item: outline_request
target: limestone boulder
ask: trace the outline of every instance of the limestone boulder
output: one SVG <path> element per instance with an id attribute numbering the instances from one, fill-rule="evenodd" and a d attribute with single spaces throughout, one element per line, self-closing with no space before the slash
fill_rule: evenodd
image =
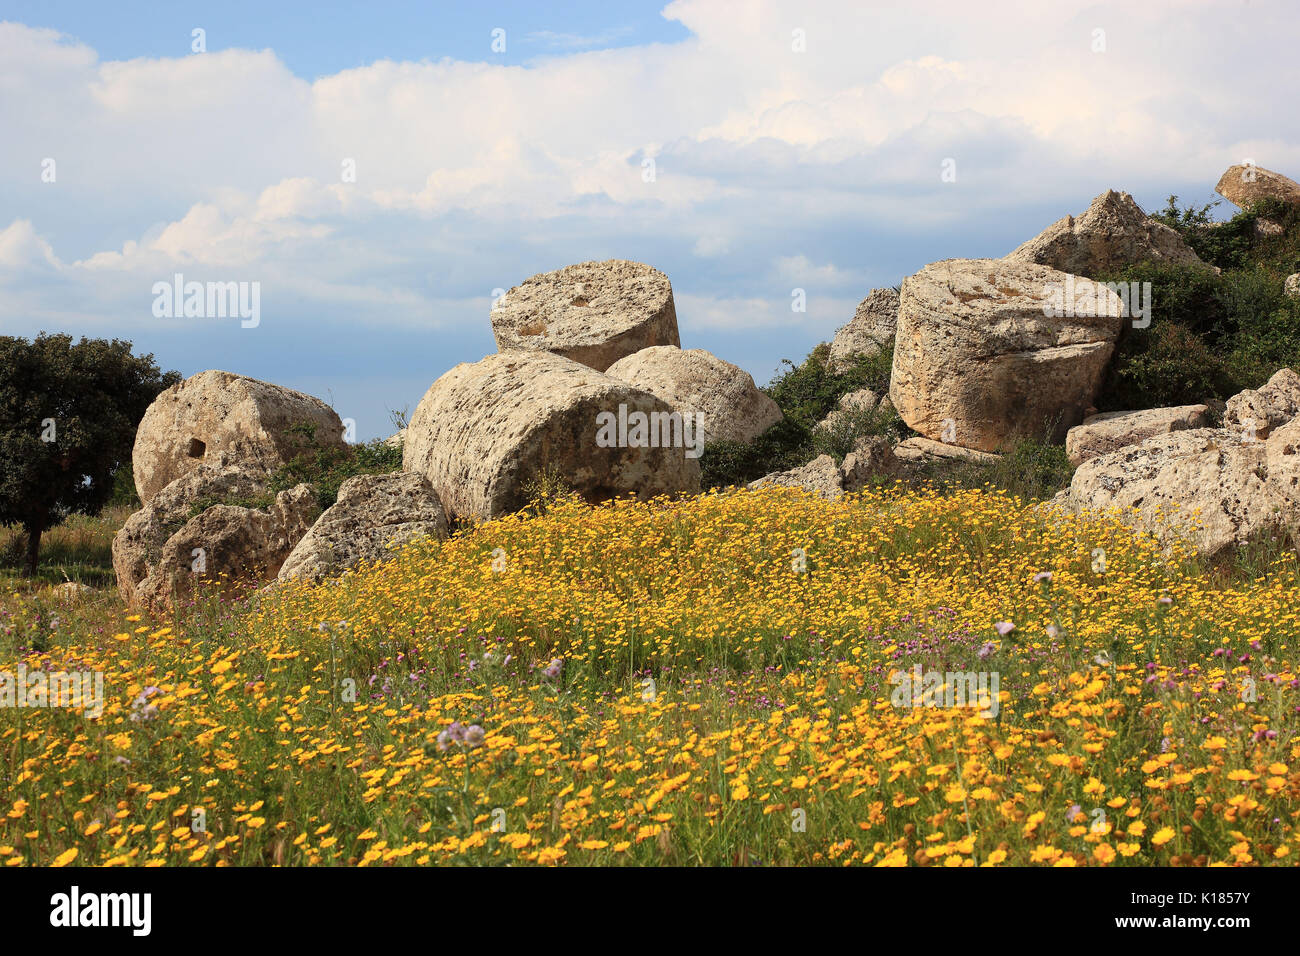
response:
<path id="1" fill-rule="evenodd" d="M 1294 204 L 1300 204 L 1300 184 L 1281 174 L 1253 165 L 1235 164 L 1226 170 L 1215 187 L 1216 192 L 1238 206 L 1244 208 L 1262 199 L 1273 198 Z"/>
<path id="2" fill-rule="evenodd" d="M 925 464 L 936 462 L 964 461 L 979 464 L 991 464 L 999 459 L 999 454 L 980 451 L 916 436 L 901 442 L 892 449 L 898 461 L 911 464 Z"/>
<path id="3" fill-rule="evenodd" d="M 1199 265 L 1204 264 L 1174 229 L 1147 216 L 1128 193 L 1108 190 L 1093 200 L 1088 209 L 1078 217 L 1067 215 L 1008 255 L 1007 260 L 1045 265 L 1073 275 L 1093 276 L 1147 260 L 1174 264 Z"/>
<path id="4" fill-rule="evenodd" d="M 668 276 L 645 264 L 624 260 L 580 263 L 533 276 L 508 291 L 492 308 L 491 321 L 498 350 L 550 351 L 602 372 L 623 357 L 656 345 L 680 346 L 674 300 Z"/>
<path id="5" fill-rule="evenodd" d="M 870 481 L 875 479 L 896 477 L 902 472 L 901 463 L 896 457 L 892 446 L 886 438 L 872 436 L 860 440 L 855 446 L 853 451 L 846 455 L 840 467 L 841 484 L 844 492 L 853 492 L 861 489 Z"/>
<path id="6" fill-rule="evenodd" d="M 654 395 L 684 415 L 697 415 L 707 441 L 722 440 L 750 442 L 783 418 L 779 405 L 756 386 L 751 375 L 740 368 L 701 349 L 684 350 L 668 345 L 647 348 L 619 360 L 606 370 L 607 375 Z"/>
<path id="7" fill-rule="evenodd" d="M 273 496 L 267 491 L 265 474 L 255 467 L 231 462 L 220 455 L 162 489 L 151 502 L 129 518 L 113 540 L 112 555 L 120 592 L 126 603 L 161 610 L 194 591 L 195 586 L 206 582 L 227 589 L 251 583 L 273 581 L 285 559 L 311 527 L 319 512 L 314 491 L 304 483 Z"/>
<path id="8" fill-rule="evenodd" d="M 1269 488 L 1281 498 L 1280 511 L 1285 511 L 1289 514 L 1300 510 L 1300 417 L 1275 429 L 1265 442 L 1265 473 Z"/>
<path id="9" fill-rule="evenodd" d="M 1247 541 L 1252 535 L 1281 526 L 1294 527 L 1300 510 L 1295 490 L 1300 479 L 1300 457 L 1294 452 L 1300 427 L 1288 427 L 1266 441 L 1245 441 L 1229 429 L 1199 428 L 1167 433 L 1083 462 L 1071 481 L 1069 500 L 1074 510 L 1106 510 L 1117 507 L 1125 520 L 1167 542 L 1183 537 L 1203 556 L 1216 560 Z"/>
<path id="10" fill-rule="evenodd" d="M 833 368 L 840 369 L 847 367 L 855 355 L 874 355 L 892 344 L 896 332 L 899 306 L 899 292 L 891 288 L 873 289 L 858 306 L 851 321 L 837 331 L 830 346 L 829 359 Z"/>
<path id="11" fill-rule="evenodd" d="M 335 575 L 360 564 L 375 564 L 391 556 L 393 550 L 410 541 L 423 537 L 446 539 L 448 523 L 440 500 L 427 479 L 421 475 L 402 473 L 356 476 L 345 481 L 340 487 L 336 503 L 326 510 L 297 544 L 279 570 L 279 581 L 301 578 L 316 580 Z"/>
<path id="12" fill-rule="evenodd" d="M 343 425 L 337 414 L 320 400 L 303 393 L 228 372 L 214 370 L 202 372 L 162 392 L 148 408 L 138 428 L 132 458 L 136 491 L 147 505 L 159 491 L 218 453 L 269 474 L 315 443 L 321 447 L 344 446 Z"/>
<path id="13" fill-rule="evenodd" d="M 149 576 L 160 560 L 162 549 L 168 539 L 193 517 L 212 504 L 223 502 L 251 502 L 255 499 L 269 500 L 266 473 L 259 468 L 237 463 L 223 452 L 217 452 L 195 468 L 166 486 L 138 511 L 129 517 L 112 541 L 112 557 L 120 592 L 127 604 L 137 603 L 137 586 Z"/>
<path id="14" fill-rule="evenodd" d="M 1237 431 L 1245 438 L 1265 439 L 1273 429 L 1290 421 L 1300 414 L 1300 374 L 1287 367 L 1275 373 L 1261 388 L 1244 390 L 1228 399 L 1223 419 L 1224 427 Z"/>
<path id="15" fill-rule="evenodd" d="M 839 409 L 846 412 L 861 411 L 871 411 L 880 405 L 881 400 L 879 395 L 866 388 L 843 394 L 838 401 Z"/>
<path id="16" fill-rule="evenodd" d="M 1124 306 L 1118 295 L 1103 286 L 1039 264 L 991 259 L 954 259 L 931 264 L 903 282 L 889 396 L 903 421 L 926 438 L 984 451 L 998 451 L 1020 437 L 1061 441 L 1094 402 L 1123 321 Z"/>
<path id="17" fill-rule="evenodd" d="M 1086 460 L 1138 443 L 1153 436 L 1181 430 L 1205 427 L 1210 424 L 1210 408 L 1203 404 L 1176 407 L 1102 413 L 1089 416 L 1079 425 L 1069 430 L 1066 439 L 1066 451 L 1071 464 L 1077 466 Z"/>
<path id="18" fill-rule="evenodd" d="M 777 487 L 798 488 L 818 495 L 829 500 L 837 500 L 846 493 L 858 491 L 871 479 L 880 477 L 887 478 L 899 474 L 899 465 L 888 442 L 880 437 L 863 440 L 838 466 L 831 455 L 825 454 L 800 467 L 767 475 L 750 483 L 750 489 Z"/>
<path id="19" fill-rule="evenodd" d="M 853 415 L 872 411 L 880 406 L 881 400 L 879 396 L 869 389 L 864 388 L 841 396 L 838 403 L 838 407 L 827 414 L 817 427 L 824 431 L 833 432 L 843 423 L 849 422 Z"/>
<path id="20" fill-rule="evenodd" d="M 819 495 L 829 500 L 839 499 L 844 493 L 843 475 L 830 454 L 822 454 L 807 464 L 790 470 L 769 474 L 750 483 L 749 487 L 753 489 L 772 487 L 785 487 L 802 489 Z"/>
<path id="21" fill-rule="evenodd" d="M 554 475 L 587 500 L 598 501 L 633 493 L 641 498 L 699 490 L 701 437 L 670 405 L 654 395 L 554 353 L 512 350 L 456 366 L 433 383 L 411 417 L 404 447 L 403 470 L 424 475 L 438 494 L 448 518 L 490 518 L 515 511 L 528 503 L 528 486 L 544 475 Z"/>
<path id="22" fill-rule="evenodd" d="M 1296 298 L 1300 298 L 1300 271 L 1287 277 L 1284 283 L 1284 293 L 1289 297 Z"/>

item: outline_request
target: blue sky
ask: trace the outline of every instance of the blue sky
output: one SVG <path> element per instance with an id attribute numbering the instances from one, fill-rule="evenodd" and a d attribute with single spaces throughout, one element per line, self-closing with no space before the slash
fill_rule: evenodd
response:
<path id="1" fill-rule="evenodd" d="M 679 0 L 666 4 L 116 4 L 0 3 L 0 335 L 56 331 L 129 339 L 184 375 L 221 367 L 326 397 L 365 439 L 390 433 L 387 409 L 413 408 L 431 382 L 453 365 L 495 351 L 488 316 L 493 291 L 575 261 L 621 257 L 655 264 L 672 278 L 683 346 L 706 348 L 768 381 L 783 358 L 799 359 L 848 320 L 861 297 L 943 257 L 1000 256 L 1108 188 L 1127 189 L 1150 212 L 1170 194 L 1208 203 L 1222 169 L 1245 158 L 1300 179 L 1300 70 L 1292 50 L 1300 16 L 1290 2 L 1183 0 L 1146 3 L 920 0 L 881 3 Z M 152 286 L 179 273 L 194 281 L 259 283 L 262 318 L 257 329 L 224 320 L 154 316 Z M 193 28 L 206 30 L 206 53 L 190 51 Z M 793 289 L 806 290 L 807 312 L 790 311 Z M 505 52 L 491 49 L 495 28 L 505 29 Z"/>
<path id="2" fill-rule="evenodd" d="M 208 50 L 271 48 L 294 74 L 307 80 L 387 59 L 413 62 L 445 58 L 519 64 L 536 57 L 686 39 L 687 29 L 658 15 L 664 4 L 632 0 L 560 3 L 487 3 L 409 2 L 381 4 L 231 0 L 199 3 L 83 2 L 72 3 L 29 0 L 0 3 L 0 19 L 55 29 L 92 47 L 105 60 L 176 56 L 190 51 L 192 29 L 205 29 Z M 506 29 L 505 51 L 491 50 L 492 30 Z"/>

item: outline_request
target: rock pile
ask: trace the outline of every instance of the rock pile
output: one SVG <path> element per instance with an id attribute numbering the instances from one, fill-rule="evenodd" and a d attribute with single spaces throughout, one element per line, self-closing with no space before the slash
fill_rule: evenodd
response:
<path id="1" fill-rule="evenodd" d="M 700 472 L 697 457 L 702 445 L 680 413 L 662 399 L 556 353 L 510 350 L 457 366 L 435 381 L 412 414 L 404 447 L 403 469 L 426 476 L 450 518 L 488 519 L 515 511 L 528 504 L 530 487 L 550 473 L 588 500 L 599 501 L 630 493 L 646 498 L 662 494 L 699 491 Z"/>
<path id="2" fill-rule="evenodd" d="M 135 438 L 134 477 L 143 504 L 113 540 L 113 557 L 121 591 L 130 602 L 165 608 L 206 580 L 231 585 L 323 578 L 384 559 L 414 538 L 444 539 L 451 521 L 491 519 L 520 509 L 542 488 L 565 488 L 591 501 L 690 493 L 700 488 L 699 456 L 706 441 L 752 442 L 782 420 L 781 408 L 742 369 L 702 349 L 681 349 L 672 286 L 664 273 L 640 262 L 582 262 L 530 277 L 507 292 L 489 312 L 498 353 L 454 367 L 432 383 L 405 428 L 386 442 L 403 450 L 403 472 L 350 478 L 321 515 L 316 488 L 271 480 L 307 448 L 344 451 L 343 424 L 331 408 L 309 395 L 223 371 L 205 371 L 163 392 L 146 412 Z M 993 462 L 1019 438 L 1062 440 L 1076 472 L 1064 501 L 1076 510 L 1118 507 L 1137 524 L 1172 538 L 1199 508 L 1195 548 L 1214 557 L 1279 523 L 1294 527 L 1300 512 L 1300 376 L 1288 369 L 1224 402 L 1095 414 L 1099 390 L 1128 318 L 1126 300 L 1093 278 L 1141 262 L 1204 265 L 1174 230 L 1146 216 L 1129 194 L 1107 189 L 1079 216 L 1066 216 L 1001 259 L 950 259 L 926 265 L 895 289 L 872 289 L 826 349 L 830 373 L 848 373 L 859 359 L 893 348 L 887 395 L 862 388 L 844 396 L 812 433 L 814 441 L 831 448 L 893 410 L 917 434 L 893 446 L 881 437 L 858 437 L 840 464 L 830 454 L 752 482 L 751 487 L 800 487 L 832 500 L 915 467 L 944 461 Z M 1300 184 L 1267 169 L 1234 165 L 1219 179 L 1218 192 L 1240 206 L 1267 198 L 1300 204 Z M 1299 272 L 1286 280 L 1286 294 L 1300 295 Z"/>

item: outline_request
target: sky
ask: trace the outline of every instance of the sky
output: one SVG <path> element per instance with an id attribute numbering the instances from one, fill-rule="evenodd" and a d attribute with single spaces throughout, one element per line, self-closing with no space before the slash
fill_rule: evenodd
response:
<path id="1" fill-rule="evenodd" d="M 1300 59 L 1294 55 L 1300 8 L 1293 0 L 1156 0 L 1141 3 L 804 0 L 543 3 L 24 3 L 0 1 L 0 334 L 29 336 L 45 331 L 128 340 L 186 376 L 217 367 L 305 391 L 329 401 L 363 440 L 392 433 L 390 411 L 412 410 L 432 382 L 453 365 L 495 352 L 489 319 L 492 298 L 531 275 L 583 260 L 625 258 L 653 264 L 672 279 L 683 348 L 705 348 L 751 372 L 760 384 L 834 334 L 866 294 L 946 257 L 999 257 L 1108 188 L 1127 190 L 1150 212 L 1171 196 L 1204 205 L 1224 168 L 1246 160 L 1300 179 Z M 157 286 L 183 281 L 241 284 L 259 294 L 259 320 L 159 313 Z"/>

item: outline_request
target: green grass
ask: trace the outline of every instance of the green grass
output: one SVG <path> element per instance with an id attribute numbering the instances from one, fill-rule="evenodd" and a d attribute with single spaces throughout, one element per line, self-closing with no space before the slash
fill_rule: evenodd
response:
<path id="1" fill-rule="evenodd" d="M 987 463 L 956 459 L 931 462 L 921 466 L 913 480 L 916 484 L 929 484 L 944 492 L 986 488 L 1004 491 L 1027 500 L 1047 500 L 1069 486 L 1074 470 L 1067 457 L 1063 446 L 1030 439 L 1021 439 L 995 461 Z"/>
<path id="2" fill-rule="evenodd" d="M 26 539 L 22 529 L 12 526 L 0 527 L 0 586 L 28 588 L 73 581 L 97 588 L 107 588 L 115 585 L 111 552 L 112 538 L 132 511 L 128 505 L 107 508 L 98 516 L 74 515 L 42 535 L 40 563 L 34 578 L 27 582 L 20 578 Z"/>

